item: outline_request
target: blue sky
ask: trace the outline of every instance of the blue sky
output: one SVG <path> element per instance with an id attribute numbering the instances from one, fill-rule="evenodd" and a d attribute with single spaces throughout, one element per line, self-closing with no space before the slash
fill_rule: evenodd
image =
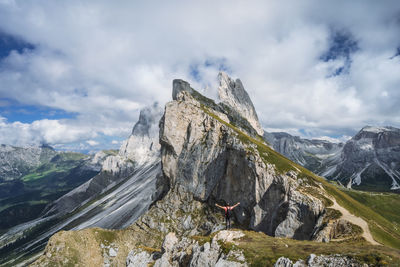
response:
<path id="1" fill-rule="evenodd" d="M 31 123 L 36 120 L 49 119 L 57 120 L 62 119 L 74 119 L 77 114 L 73 113 L 67 112 L 61 109 L 50 108 L 45 106 L 39 105 L 36 106 L 32 105 L 22 104 L 12 99 L 0 98 L 0 116 L 6 118 L 8 122 L 12 123 L 13 122 Z"/>
<path id="2" fill-rule="evenodd" d="M 0 143 L 19 145 L 51 144 L 58 149 L 89 151 L 105 148 L 118 148 L 121 141 L 129 135 L 138 117 L 140 109 L 157 101 L 163 104 L 171 100 L 171 85 L 174 78 L 187 79 L 193 86 L 211 97 L 216 98 L 218 70 L 223 70 L 235 78 L 240 78 L 253 101 L 262 125 L 268 131 L 284 131 L 304 137 L 346 140 L 365 125 L 389 125 L 400 127 L 400 30 L 400 3 L 396 1 L 337 1 L 325 2 L 313 0 L 283 2 L 279 1 L 232 1 L 226 2 L 204 1 L 193 3 L 178 1 L 159 2 L 158 4 L 99 1 L 84 3 L 76 0 L 55 2 L 46 0 L 30 1 L 0 0 Z"/>

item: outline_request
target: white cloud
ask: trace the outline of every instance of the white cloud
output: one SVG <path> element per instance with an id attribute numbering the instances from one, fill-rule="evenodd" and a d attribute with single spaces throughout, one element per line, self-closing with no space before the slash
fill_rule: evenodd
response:
<path id="1" fill-rule="evenodd" d="M 99 144 L 100 143 L 94 140 L 87 140 L 86 143 L 87 143 L 91 146 L 95 146 Z"/>
<path id="2" fill-rule="evenodd" d="M 57 143 L 65 139 L 84 142 L 100 134 L 123 137 L 128 135 L 138 115 L 138 110 L 156 100 L 162 103 L 170 100 L 172 78 L 188 79 L 195 87 L 216 86 L 215 78 L 221 61 L 235 77 L 240 77 L 253 100 L 262 123 L 265 127 L 287 131 L 303 129 L 307 129 L 310 134 L 304 137 L 351 135 L 366 124 L 391 124 L 399 127 L 400 83 L 400 57 L 392 58 L 400 44 L 399 25 L 400 6 L 397 1 L 378 2 L 374 1 L 291 1 L 290 4 L 277 1 L 254 1 L 250 3 L 241 1 L 219 2 L 212 1 L 190 2 L 173 1 L 153 3 L 95 1 L 84 4 L 80 1 L 51 2 L 42 0 L 33 2 L 25 1 L 0 1 L 0 30 L 19 37 L 35 45 L 35 50 L 20 53 L 14 52 L 0 62 L 0 95 L 29 105 L 41 105 L 76 113 L 76 118 L 65 121 L 42 120 L 29 124 L 5 123 L 0 131 L 13 128 L 21 130 L 21 140 L 42 139 Z M 348 64 L 345 57 L 338 57 L 324 63 L 320 56 L 327 52 L 335 30 L 349 32 L 360 49 L 350 55 L 349 71 L 333 77 L 334 71 Z M 200 80 L 195 80 L 190 74 L 196 65 Z M 64 134 L 64 130 L 71 133 L 70 138 Z M 210 96 L 216 92 L 209 89 Z"/>
<path id="3" fill-rule="evenodd" d="M 49 144 L 66 144 L 76 142 L 83 139 L 92 138 L 97 136 L 96 132 L 89 127 L 83 127 L 79 125 L 74 125 L 67 122 L 69 121 L 51 120 L 46 119 L 42 120 L 38 120 L 31 123 L 27 123 L 15 122 L 9 123 L 5 118 L 0 116 L 0 143 L 25 146 L 28 145 L 36 145 L 44 143 Z"/>
<path id="4" fill-rule="evenodd" d="M 344 136 L 337 138 L 335 138 L 327 136 L 318 136 L 313 139 L 317 139 L 320 140 L 324 140 L 334 143 L 344 143 L 350 139 L 351 139 L 351 136 L 348 136 L 344 135 Z"/>

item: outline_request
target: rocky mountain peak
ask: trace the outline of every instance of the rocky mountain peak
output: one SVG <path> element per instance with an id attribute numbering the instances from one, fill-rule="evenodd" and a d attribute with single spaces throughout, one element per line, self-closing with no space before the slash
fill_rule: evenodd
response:
<path id="1" fill-rule="evenodd" d="M 161 117 L 160 115 L 163 111 L 163 110 L 162 106 L 161 108 L 158 102 L 154 102 L 151 106 L 148 106 L 144 108 L 140 111 L 139 119 L 138 121 L 134 126 L 132 131 L 132 135 L 139 136 L 148 136 L 152 135 L 152 137 L 155 133 L 151 131 L 153 126 L 157 126 L 157 133 L 158 131 L 158 122 Z"/>
<path id="2" fill-rule="evenodd" d="M 397 129 L 393 127 L 388 126 L 386 127 L 366 126 L 365 126 L 351 139 L 355 140 L 359 140 L 365 138 L 376 138 L 379 136 L 377 135 L 388 134 L 396 134 L 396 130 L 397 130 L 397 134 L 400 134 L 400 129 Z"/>
<path id="3" fill-rule="evenodd" d="M 108 157 L 103 164 L 102 170 L 111 172 L 115 174 L 129 173 L 132 168 L 136 165 L 141 165 L 147 162 L 152 162 L 155 158 L 159 157 L 159 153 L 160 147 L 158 139 L 159 128 L 158 125 L 160 119 L 163 114 L 163 108 L 156 102 L 150 106 L 144 108 L 140 111 L 139 120 L 134 126 L 131 135 L 121 145 L 118 155 Z"/>
<path id="4" fill-rule="evenodd" d="M 381 127 L 377 126 L 365 126 L 359 131 L 362 132 L 369 132 L 378 133 L 392 131 L 400 131 L 400 129 L 394 128 L 396 127 L 389 126 L 385 126 Z"/>
<path id="5" fill-rule="evenodd" d="M 387 146 L 400 145 L 400 129 L 393 127 L 389 126 L 381 127 L 366 126 L 359 131 L 350 141 L 365 141 L 370 140 L 370 141 L 374 147 L 383 147 Z"/>
<path id="6" fill-rule="evenodd" d="M 188 93 L 192 94 L 193 90 L 188 82 L 180 79 L 174 79 L 173 82 L 172 98 L 173 100 L 177 100 L 177 97 L 180 92 L 185 91 L 190 92 Z"/>
<path id="7" fill-rule="evenodd" d="M 300 239 L 311 239 L 317 221 L 324 207 L 321 201 L 317 199 L 309 199 L 307 195 L 302 194 L 299 189 L 306 181 L 297 179 L 296 169 L 288 166 L 288 169 L 280 170 L 268 160 L 267 155 L 272 155 L 273 151 L 262 143 L 252 143 L 253 139 L 248 132 L 239 130 L 233 120 L 223 119 L 223 105 L 213 105 L 211 100 L 195 92 L 189 93 L 187 84 L 177 80 L 174 84 L 174 92 L 175 100 L 166 104 L 164 115 L 160 123 L 161 165 L 163 175 L 160 179 L 158 188 L 165 188 L 166 195 L 154 208 L 150 213 L 166 216 L 165 210 L 188 210 L 188 205 L 196 209 L 209 209 L 214 206 L 214 202 L 225 203 L 241 203 L 234 212 L 238 222 L 250 228 L 276 236 L 282 236 Z M 191 217 L 187 221 L 173 225 L 187 225 L 182 229 L 173 229 L 179 232 L 186 232 L 193 235 L 202 231 L 211 232 L 217 224 L 215 220 L 204 218 L 198 222 Z M 194 207 L 191 199 L 195 199 L 198 207 Z M 252 102 L 248 98 L 247 107 Z M 239 105 L 243 102 L 233 102 Z M 238 83 L 237 87 L 242 85 Z"/>
<path id="8" fill-rule="evenodd" d="M 264 132 L 259 122 L 258 117 L 252 102 L 248 94 L 244 88 L 242 82 L 238 79 L 234 80 L 228 76 L 225 72 L 220 72 L 218 75 L 219 84 L 218 91 L 219 98 L 221 102 L 228 105 L 240 113 L 243 117 L 247 119 L 252 126 L 257 132 L 258 134 L 262 136 Z"/>

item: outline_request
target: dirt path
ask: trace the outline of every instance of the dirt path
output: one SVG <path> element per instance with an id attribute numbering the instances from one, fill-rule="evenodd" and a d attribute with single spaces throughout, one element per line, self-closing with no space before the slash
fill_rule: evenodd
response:
<path id="1" fill-rule="evenodd" d="M 352 215 L 349 211 L 338 204 L 334 198 L 331 198 L 334 204 L 330 208 L 338 210 L 342 213 L 342 217 L 341 218 L 361 227 L 363 231 L 362 235 L 366 240 L 374 245 L 382 245 L 380 244 L 374 240 L 370 232 L 367 222 L 363 219 L 354 215 Z"/>

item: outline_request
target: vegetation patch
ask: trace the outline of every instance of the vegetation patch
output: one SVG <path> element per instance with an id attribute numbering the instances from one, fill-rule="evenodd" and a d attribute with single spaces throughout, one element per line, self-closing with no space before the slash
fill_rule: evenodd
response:
<path id="1" fill-rule="evenodd" d="M 310 186 L 304 186 L 300 188 L 300 191 L 310 195 L 320 200 L 321 200 L 325 207 L 329 207 L 333 205 L 333 204 L 332 200 L 328 199 L 327 197 L 320 193 L 318 189 L 316 187 Z"/>
<path id="2" fill-rule="evenodd" d="M 105 244 L 103 245 L 108 245 L 112 243 L 117 239 L 118 235 L 117 230 L 108 230 L 99 228 L 95 228 L 96 240 L 99 242 Z"/>
<path id="3" fill-rule="evenodd" d="M 118 152 L 120 151 L 116 150 L 103 150 L 104 153 L 108 156 L 114 156 L 118 155 Z"/>
<path id="4" fill-rule="evenodd" d="M 325 209 L 326 212 L 324 218 L 323 223 L 327 223 L 332 220 L 336 220 L 340 218 L 342 215 L 342 214 L 339 210 L 328 208 Z"/>
<path id="5" fill-rule="evenodd" d="M 161 249 L 156 249 L 154 248 L 141 245 L 139 245 L 138 248 L 143 250 L 149 253 L 150 254 L 157 252 L 160 253 L 161 251 Z"/>
<path id="6" fill-rule="evenodd" d="M 342 191 L 356 200 L 361 203 L 363 203 L 372 209 L 372 210 L 393 223 L 399 228 L 400 226 L 400 212 L 393 212 L 399 210 L 400 204 L 400 195 L 392 193 L 384 193 L 366 192 L 348 189 L 343 188 Z"/>

